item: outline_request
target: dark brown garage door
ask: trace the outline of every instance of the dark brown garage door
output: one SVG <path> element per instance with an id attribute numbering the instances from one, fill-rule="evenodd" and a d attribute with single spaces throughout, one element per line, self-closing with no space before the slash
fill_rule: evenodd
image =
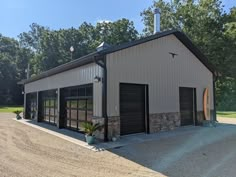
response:
<path id="1" fill-rule="evenodd" d="M 195 89 L 193 88 L 180 87 L 179 89 L 180 101 L 180 108 L 181 122 L 181 126 L 190 125 L 194 125 L 195 119 L 195 110 L 196 102 Z"/>
<path id="2" fill-rule="evenodd" d="M 126 84 L 120 84 L 120 127 L 121 135 L 125 135 L 135 133 L 145 132 L 145 87 L 144 85 Z"/>

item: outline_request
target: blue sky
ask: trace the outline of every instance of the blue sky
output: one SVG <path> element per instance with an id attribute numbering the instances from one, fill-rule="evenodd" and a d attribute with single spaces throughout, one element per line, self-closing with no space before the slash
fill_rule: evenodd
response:
<path id="1" fill-rule="evenodd" d="M 105 20 L 114 21 L 121 18 L 127 18 L 135 22 L 135 27 L 140 31 L 142 31 L 143 27 L 141 20 L 140 13 L 143 9 L 148 8 L 152 4 L 152 0 L 0 0 L 0 33 L 4 35 L 4 36 L 15 37 L 22 32 L 29 30 L 29 25 L 34 22 L 44 26 L 48 26 L 52 29 L 66 28 L 71 27 L 78 27 L 81 23 L 85 21 L 94 24 L 98 21 Z M 228 11 L 232 6 L 236 6 L 236 0 L 223 0 L 223 4 L 225 5 L 225 10 Z"/>

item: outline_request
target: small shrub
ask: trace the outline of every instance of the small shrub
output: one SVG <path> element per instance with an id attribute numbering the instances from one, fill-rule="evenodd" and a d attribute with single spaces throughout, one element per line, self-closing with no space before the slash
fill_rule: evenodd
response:
<path id="1" fill-rule="evenodd" d="M 82 128 L 83 127 L 86 134 L 90 136 L 93 136 L 94 132 L 98 130 L 102 127 L 99 123 L 95 124 L 93 124 L 89 122 L 86 122 L 82 124 Z"/>
<path id="2" fill-rule="evenodd" d="M 12 112 L 16 114 L 17 115 L 21 115 L 19 114 L 23 112 L 19 110 L 16 110 Z"/>

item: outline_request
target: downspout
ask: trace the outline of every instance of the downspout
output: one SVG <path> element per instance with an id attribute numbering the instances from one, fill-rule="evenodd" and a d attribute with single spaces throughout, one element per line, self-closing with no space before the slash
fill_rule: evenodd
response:
<path id="1" fill-rule="evenodd" d="M 216 91 L 215 84 L 218 79 L 218 77 L 217 73 L 215 74 L 213 74 L 213 100 L 214 104 L 213 117 L 213 121 L 217 121 L 216 114 L 216 93 L 215 89 Z"/>
<path id="2" fill-rule="evenodd" d="M 103 82 L 102 87 L 102 114 L 104 118 L 104 141 L 107 142 L 108 140 L 108 124 L 107 107 L 107 75 L 106 58 L 106 54 L 103 59 L 104 60 L 98 60 L 95 55 L 94 60 L 94 62 L 102 68 L 103 68 L 103 75 L 102 84 Z"/>

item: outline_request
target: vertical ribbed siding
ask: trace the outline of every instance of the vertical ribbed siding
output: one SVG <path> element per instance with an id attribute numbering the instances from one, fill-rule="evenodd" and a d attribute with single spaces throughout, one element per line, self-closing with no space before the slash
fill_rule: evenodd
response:
<path id="1" fill-rule="evenodd" d="M 119 116 L 119 83 L 128 83 L 149 84 L 149 108 L 150 113 L 179 112 L 179 87 L 193 87 L 197 89 L 197 109 L 202 111 L 202 95 L 205 87 L 210 87 L 211 93 L 211 99 L 213 100 L 212 74 L 174 35 L 164 37 L 126 49 L 112 53 L 107 55 L 108 81 L 108 116 Z M 169 52 L 177 53 L 178 55 L 173 59 Z M 213 101 L 211 101 L 211 107 L 213 110 Z"/>
<path id="2" fill-rule="evenodd" d="M 93 98 L 94 104 L 94 116 L 102 116 L 102 84 L 101 82 L 97 83 L 94 83 L 94 77 L 97 76 L 102 77 L 102 69 L 97 65 L 93 63 L 91 64 L 85 65 L 80 67 L 63 72 L 49 77 L 45 78 L 29 83 L 25 85 L 25 92 L 27 93 L 40 91 L 47 90 L 55 89 L 73 86 L 88 84 L 93 83 L 93 94 L 94 100 Z"/>

